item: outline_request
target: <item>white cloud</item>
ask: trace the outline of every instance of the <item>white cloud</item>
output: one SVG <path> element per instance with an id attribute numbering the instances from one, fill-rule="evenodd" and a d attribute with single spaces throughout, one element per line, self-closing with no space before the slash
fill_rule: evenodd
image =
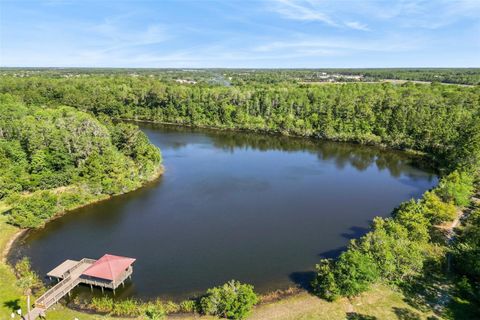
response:
<path id="1" fill-rule="evenodd" d="M 291 39 L 284 41 L 275 41 L 255 47 L 253 51 L 262 53 L 273 52 L 281 52 L 286 50 L 293 52 L 317 55 L 315 54 L 324 55 L 340 54 L 343 55 L 354 54 L 360 52 L 392 52 L 409 51 L 417 49 L 423 44 L 425 44 L 425 40 L 419 37 L 411 36 L 407 38 L 391 35 L 389 37 L 374 39 L 338 38 L 319 38 L 303 36 L 295 39 Z"/>
<path id="2" fill-rule="evenodd" d="M 338 26 L 329 16 L 315 8 L 312 2 L 308 1 L 286 0 L 275 0 L 272 5 L 271 10 L 280 14 L 286 18 L 295 20 L 306 21 L 319 21 L 327 24 L 333 26 Z"/>
<path id="3" fill-rule="evenodd" d="M 332 27 L 347 28 L 364 31 L 368 31 L 370 30 L 366 24 L 356 21 L 352 21 L 342 22 L 337 19 L 332 18 L 330 14 L 326 13 L 327 5 L 328 3 L 311 0 L 274 0 L 268 9 L 279 14 L 285 18 L 293 20 L 306 21 L 312 21 L 321 22 Z"/>
<path id="4" fill-rule="evenodd" d="M 370 31 L 369 27 L 365 24 L 355 21 L 347 21 L 349 22 L 345 22 L 345 25 L 350 28 L 363 31 Z"/>

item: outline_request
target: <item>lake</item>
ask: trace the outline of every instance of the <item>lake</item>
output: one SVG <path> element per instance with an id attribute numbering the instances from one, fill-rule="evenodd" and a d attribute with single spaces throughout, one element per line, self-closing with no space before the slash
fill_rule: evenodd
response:
<path id="1" fill-rule="evenodd" d="M 375 216 L 388 216 L 395 207 L 403 201 L 417 197 L 437 183 L 436 173 L 407 153 L 357 145 L 269 135 L 184 128 L 173 126 L 142 124 L 142 128 L 154 144 L 161 148 L 166 172 L 161 178 L 134 192 L 76 210 L 47 224 L 45 228 L 28 233 L 14 254 L 31 256 L 33 268 L 42 275 L 66 259 L 97 258 L 106 253 L 136 257 L 132 281 L 116 293 L 121 297 L 133 296 L 141 298 L 164 297 L 175 299 L 185 298 L 232 279 L 254 284 L 257 291 L 262 292 L 304 283 L 321 257 L 335 257 L 348 243 L 350 239 L 359 237 L 368 231 L 369 224 Z M 76 293 L 89 292 L 87 288 L 79 288 Z"/>

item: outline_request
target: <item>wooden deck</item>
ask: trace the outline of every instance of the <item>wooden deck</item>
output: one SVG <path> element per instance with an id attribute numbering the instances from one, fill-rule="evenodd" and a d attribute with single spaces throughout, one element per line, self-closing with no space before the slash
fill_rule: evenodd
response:
<path id="1" fill-rule="evenodd" d="M 76 265 L 80 262 L 79 261 L 73 260 L 66 260 L 58 266 L 49 272 L 47 274 L 48 277 L 52 278 L 62 279 L 66 277 L 66 273 Z"/>
<path id="2" fill-rule="evenodd" d="M 68 293 L 81 282 L 80 277 L 85 270 L 93 264 L 96 260 L 88 259 L 83 259 L 78 262 L 72 267 L 68 269 L 60 269 L 64 276 L 62 280 L 46 292 L 36 301 L 35 306 L 43 309 L 47 309 L 60 300 L 64 296 Z M 65 266 L 68 259 L 58 267 L 53 270 L 58 272 L 60 266 Z M 49 272 L 49 274 L 54 274 L 56 273 Z"/>
<path id="3" fill-rule="evenodd" d="M 67 260 L 46 274 L 51 278 L 55 278 L 60 281 L 52 287 L 36 300 L 35 307 L 28 315 L 30 318 L 26 317 L 26 319 L 34 320 L 39 316 L 45 313 L 45 311 L 59 301 L 63 297 L 71 292 L 75 287 L 81 283 L 88 285 L 93 289 L 93 285 L 101 288 L 103 293 L 104 288 L 112 289 L 115 294 L 115 289 L 120 285 L 124 283 L 127 278 L 131 277 L 133 270 L 132 266 L 129 266 L 117 279 L 110 281 L 89 277 L 82 274 L 98 260 L 84 258 L 80 261 L 72 260 Z"/>

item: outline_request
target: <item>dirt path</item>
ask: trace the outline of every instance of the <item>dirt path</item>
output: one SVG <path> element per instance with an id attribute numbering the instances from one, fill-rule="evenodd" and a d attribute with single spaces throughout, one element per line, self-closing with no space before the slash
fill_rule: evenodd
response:
<path id="1" fill-rule="evenodd" d="M 451 225 L 446 228 L 447 238 L 447 243 L 450 244 L 452 243 L 455 237 L 455 228 L 457 228 L 460 223 L 460 222 L 465 215 L 465 211 L 463 210 L 458 210 L 457 212 L 457 216 L 451 224 Z"/>

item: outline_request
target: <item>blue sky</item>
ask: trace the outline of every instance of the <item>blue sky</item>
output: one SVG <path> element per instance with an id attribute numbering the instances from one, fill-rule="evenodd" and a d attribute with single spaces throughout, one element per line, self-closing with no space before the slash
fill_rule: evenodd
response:
<path id="1" fill-rule="evenodd" d="M 407 0 L 403 1 L 359 0 L 243 0 L 179 0 L 137 1 L 115 0 L 105 1 L 77 0 L 0 0 L 0 66 L 119 67 L 237 67 L 266 68 L 275 67 L 290 68 L 329 67 L 480 67 L 480 0 Z"/>

